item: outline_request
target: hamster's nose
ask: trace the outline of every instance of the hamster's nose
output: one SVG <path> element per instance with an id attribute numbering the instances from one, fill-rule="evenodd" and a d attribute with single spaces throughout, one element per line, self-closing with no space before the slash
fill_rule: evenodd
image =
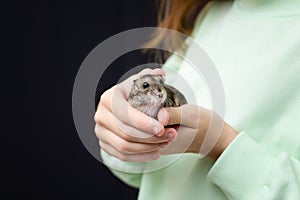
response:
<path id="1" fill-rule="evenodd" d="M 159 98 L 162 98 L 163 96 L 162 92 L 161 94 L 160 92 L 158 95 Z"/>

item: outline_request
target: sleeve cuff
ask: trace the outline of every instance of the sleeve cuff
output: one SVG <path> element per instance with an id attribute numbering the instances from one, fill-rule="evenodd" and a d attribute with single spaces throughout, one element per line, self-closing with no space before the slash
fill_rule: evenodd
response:
<path id="1" fill-rule="evenodd" d="M 253 192 L 262 187 L 259 183 L 263 184 L 263 180 L 268 176 L 268 172 L 274 161 L 275 157 L 267 152 L 257 143 L 252 139 L 243 131 L 239 133 L 239 134 L 225 150 L 218 159 L 212 167 L 209 172 L 207 176 L 208 180 L 220 187 L 227 197 L 231 199 L 243 199 L 243 197 L 248 196 Z"/>
<path id="2" fill-rule="evenodd" d="M 104 151 L 101 148 L 101 156 L 105 165 L 110 168 L 116 170 L 123 172 L 132 173 L 144 173 L 145 163 L 127 162 L 123 161 L 108 154 Z"/>
<path id="3" fill-rule="evenodd" d="M 155 171 L 163 168 L 171 164 L 177 160 L 178 158 L 182 156 L 181 154 L 167 155 L 162 156 L 157 160 L 155 160 L 147 162 L 126 162 L 119 159 L 108 154 L 104 151 L 101 148 L 101 156 L 104 164 L 108 167 L 112 169 L 117 170 L 121 172 L 132 173 L 143 173 Z"/>

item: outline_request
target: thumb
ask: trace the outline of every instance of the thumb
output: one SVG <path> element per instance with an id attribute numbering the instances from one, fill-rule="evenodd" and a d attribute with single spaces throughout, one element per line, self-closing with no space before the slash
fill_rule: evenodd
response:
<path id="1" fill-rule="evenodd" d="M 181 124 L 181 115 L 182 111 L 181 107 L 166 107 L 161 109 L 158 114 L 158 121 L 162 123 L 165 126 L 170 125 Z"/>
<path id="2" fill-rule="evenodd" d="M 162 123 L 164 126 L 169 125 L 173 125 L 178 124 L 193 128 L 197 128 L 199 124 L 200 117 L 200 113 L 204 118 L 205 116 L 209 117 L 209 111 L 203 108 L 194 105 L 186 104 L 179 107 L 169 107 L 163 108 L 159 111 L 158 116 L 158 121 Z"/>

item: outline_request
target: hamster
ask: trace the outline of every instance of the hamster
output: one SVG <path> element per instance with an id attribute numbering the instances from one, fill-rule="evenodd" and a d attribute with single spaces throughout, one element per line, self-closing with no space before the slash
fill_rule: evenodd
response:
<path id="1" fill-rule="evenodd" d="M 186 99 L 183 94 L 173 87 L 168 85 L 164 83 L 165 81 L 163 77 L 159 75 L 152 75 L 146 74 L 148 75 L 144 75 L 133 81 L 133 85 L 130 92 L 129 96 L 128 101 L 133 107 L 137 109 L 151 117 L 157 119 L 157 115 L 159 111 L 162 107 L 178 107 L 182 105 L 187 103 Z"/>

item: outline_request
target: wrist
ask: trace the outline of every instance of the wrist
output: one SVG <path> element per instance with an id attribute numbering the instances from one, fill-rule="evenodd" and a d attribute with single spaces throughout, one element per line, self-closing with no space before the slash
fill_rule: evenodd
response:
<path id="1" fill-rule="evenodd" d="M 193 141 L 187 151 L 188 153 L 192 153 L 199 154 L 200 150 L 201 147 L 206 134 L 208 130 L 208 126 L 210 123 L 211 115 L 214 113 L 208 110 L 203 110 L 205 109 L 201 110 L 203 114 L 201 120 L 199 120 L 199 123 L 197 133 L 195 136 Z"/>
<path id="2" fill-rule="evenodd" d="M 222 129 L 217 141 L 210 151 L 206 156 L 214 161 L 216 161 L 223 152 L 229 145 L 234 139 L 237 136 L 238 132 L 225 122 L 222 128 Z M 200 150 L 202 144 L 205 136 L 207 132 L 207 128 L 202 128 L 202 130 L 199 130 L 192 143 L 186 152 L 198 154 L 201 153 Z M 206 127 L 204 126 L 199 126 L 202 127 Z"/>
<path id="3" fill-rule="evenodd" d="M 224 123 L 224 127 L 223 125 L 221 133 L 216 143 L 208 154 L 207 157 L 208 157 L 214 161 L 216 161 L 223 152 L 230 144 L 235 138 L 237 136 L 238 132 L 225 122 Z"/>

